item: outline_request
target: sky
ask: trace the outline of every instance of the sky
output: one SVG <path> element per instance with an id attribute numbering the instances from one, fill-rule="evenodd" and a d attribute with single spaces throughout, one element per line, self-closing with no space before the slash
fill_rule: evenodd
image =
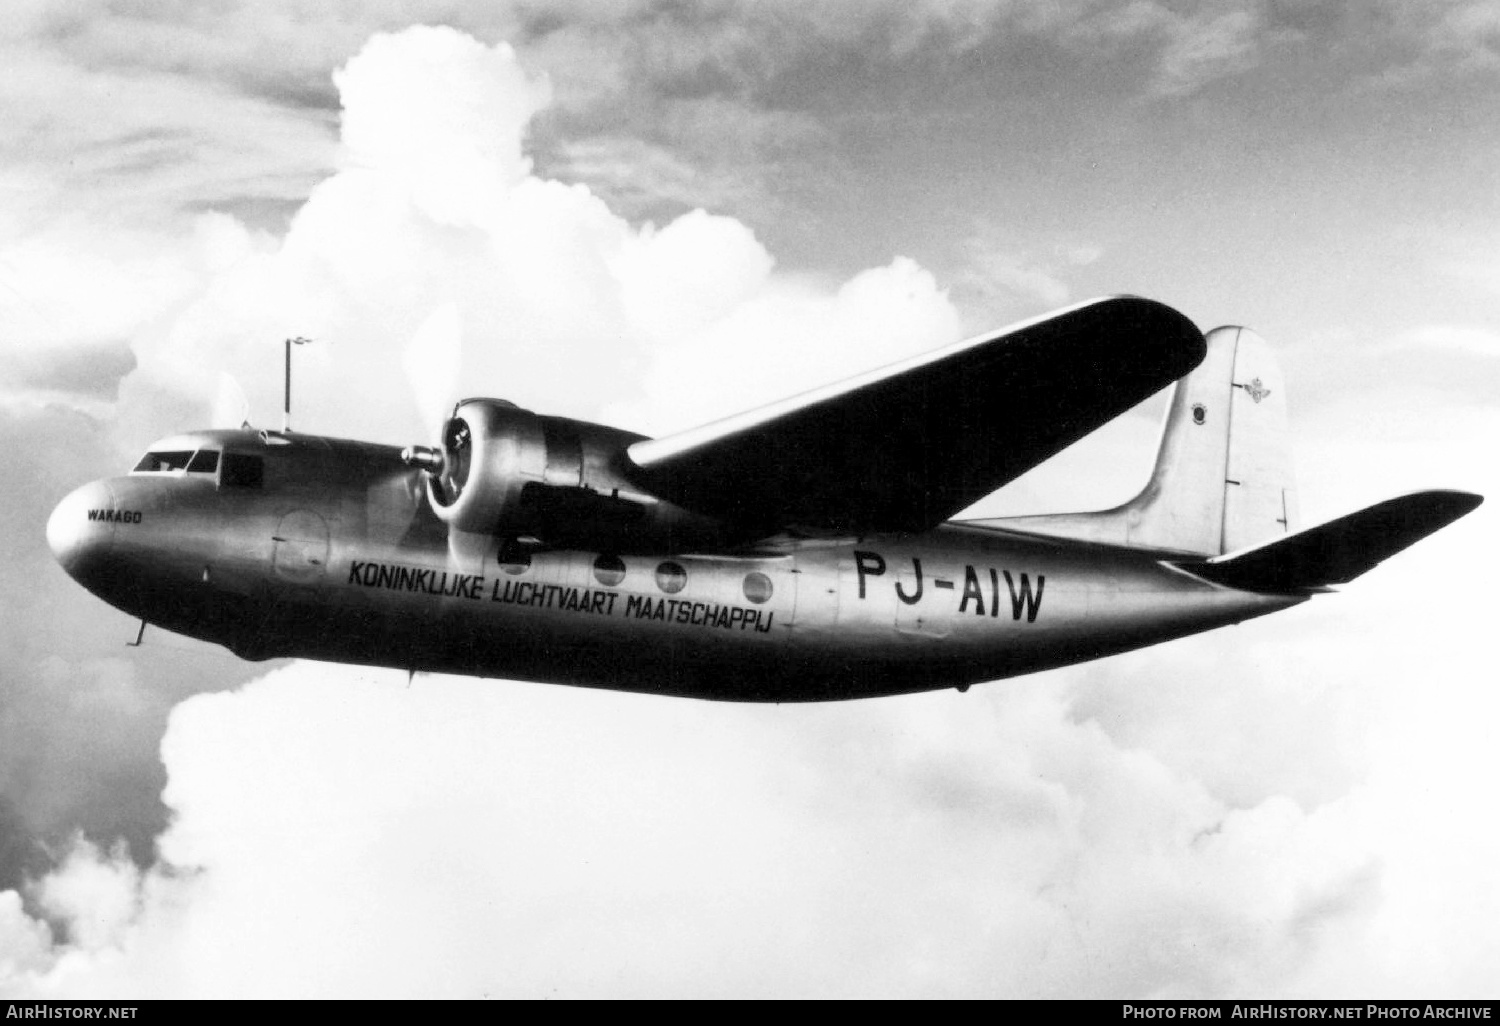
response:
<path id="1" fill-rule="evenodd" d="M 315 996 L 1494 997 L 1500 992 L 1500 831 L 1494 826 L 1500 713 L 1490 661 L 1497 526 L 1493 502 L 1333 595 L 1259 621 L 1092 664 L 949 692 L 828 705 L 744 706 L 296 662 L 256 663 L 156 630 L 133 650 L 134 623 L 67 580 L 43 542 L 47 513 L 79 483 L 124 471 L 155 437 L 210 424 L 277 424 L 283 339 L 298 334 L 296 428 L 399 444 L 426 441 L 459 395 L 496 394 L 536 409 L 663 435 L 1092 296 L 1125 291 L 1165 301 L 1207 328 L 1245 323 L 1270 340 L 1286 370 L 1302 515 L 1309 524 L 1424 486 L 1497 494 L 1500 404 L 1500 3 L 1434 2 L 620 2 L 17 2 L 0 15 L 0 455 L 0 835 L 0 995 L 11 997 Z M 994 514 L 1101 508 L 1130 497 L 1150 471 L 1158 398 L 980 504 Z"/>

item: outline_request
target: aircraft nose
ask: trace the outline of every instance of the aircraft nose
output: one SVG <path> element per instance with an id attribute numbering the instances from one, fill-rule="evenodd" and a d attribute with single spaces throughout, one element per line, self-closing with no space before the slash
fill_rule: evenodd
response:
<path id="1" fill-rule="evenodd" d="M 116 507 L 114 495 L 103 482 L 92 482 L 73 491 L 60 502 L 49 518 L 46 531 L 49 546 L 61 566 L 74 578 L 81 580 L 88 575 L 90 566 L 106 556 L 112 543 L 115 524 L 109 515 Z"/>

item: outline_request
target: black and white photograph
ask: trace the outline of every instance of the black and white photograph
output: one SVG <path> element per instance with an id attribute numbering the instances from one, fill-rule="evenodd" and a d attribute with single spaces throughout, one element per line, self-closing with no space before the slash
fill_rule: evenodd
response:
<path id="1" fill-rule="evenodd" d="M 199 999 L 1092 999 L 1113 1002 L 1474 1002 L 1500 999 L 1500 694 L 1492 651 L 1500 605 L 1500 3 L 1495 0 L 492 0 L 15 0 L 0 10 L 0 1000 L 23 1016 L 68 1003 Z"/>

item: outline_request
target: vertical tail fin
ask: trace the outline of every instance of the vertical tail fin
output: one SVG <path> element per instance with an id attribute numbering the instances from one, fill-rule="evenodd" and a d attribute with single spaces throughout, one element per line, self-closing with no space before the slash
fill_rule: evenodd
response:
<path id="1" fill-rule="evenodd" d="M 1122 506 L 1099 512 L 1008 518 L 984 523 L 1028 532 L 1210 556 L 1230 552 L 1297 529 L 1296 495 L 1289 453 L 1284 382 L 1268 344 L 1251 330 L 1234 326 L 1215 329 L 1206 336 L 1207 354 L 1197 368 L 1177 382 L 1167 411 L 1153 475 L 1141 493 Z"/>

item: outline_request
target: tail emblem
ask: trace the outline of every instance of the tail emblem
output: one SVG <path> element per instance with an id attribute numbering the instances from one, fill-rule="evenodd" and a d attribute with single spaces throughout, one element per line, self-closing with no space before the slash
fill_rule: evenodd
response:
<path id="1" fill-rule="evenodd" d="M 1271 393 L 1271 390 L 1265 387 L 1260 379 L 1256 376 L 1249 384 L 1241 386 L 1253 401 L 1258 404 L 1263 399 Z"/>

